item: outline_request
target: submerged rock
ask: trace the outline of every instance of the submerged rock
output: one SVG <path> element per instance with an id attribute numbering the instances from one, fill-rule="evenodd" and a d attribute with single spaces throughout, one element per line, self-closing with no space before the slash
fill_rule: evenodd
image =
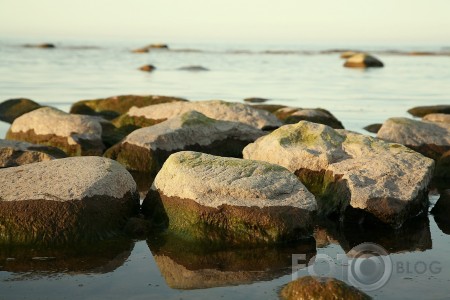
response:
<path id="1" fill-rule="evenodd" d="M 113 119 L 127 112 L 132 107 L 144 107 L 146 106 L 164 103 L 180 101 L 187 101 L 186 99 L 174 97 L 151 95 L 147 96 L 129 95 L 123 95 L 121 96 L 116 96 L 102 99 L 90 100 L 84 100 L 74 103 L 71 108 L 70 113 L 76 114 L 93 115 L 101 116 L 107 119 Z"/>
<path id="2" fill-rule="evenodd" d="M 239 103 L 228 102 L 216 100 L 210 101 L 184 102 L 174 102 L 155 105 L 139 108 L 133 107 L 125 114 L 123 119 L 142 119 L 158 123 L 193 110 L 197 111 L 210 118 L 219 120 L 239 122 L 262 129 L 272 129 L 281 126 L 281 122 L 273 115 L 268 112 L 256 109 L 251 106 Z"/>
<path id="3" fill-rule="evenodd" d="M 358 53 L 348 58 L 343 67 L 358 68 L 383 67 L 384 66 L 382 62 L 373 56 L 363 53 Z"/>
<path id="4" fill-rule="evenodd" d="M 291 282 L 284 286 L 280 293 L 280 298 L 284 300 L 314 300 L 318 299 L 335 300 L 339 300 L 343 299 L 350 300 L 367 300 L 373 298 L 353 287 L 348 285 L 344 282 L 333 278 L 325 278 L 309 276 L 305 276 Z"/>
<path id="5" fill-rule="evenodd" d="M 273 243 L 300 239 L 312 234 L 310 215 L 316 210 L 315 198 L 294 175 L 282 167 L 262 162 L 232 158 L 226 158 L 195 152 L 186 151 L 174 154 L 169 157 L 156 177 L 151 189 L 143 203 L 143 213 L 156 222 L 158 218 L 167 224 L 169 231 L 179 234 L 181 238 L 213 241 L 218 243 L 237 244 Z"/>
<path id="6" fill-rule="evenodd" d="M 431 113 L 433 114 L 428 114 L 423 117 L 423 121 L 436 122 L 450 123 L 450 114 L 436 113 Z"/>
<path id="7" fill-rule="evenodd" d="M 0 139 L 0 168 L 12 167 L 38 162 L 52 160 L 56 158 L 61 158 L 66 157 L 66 154 L 62 151 L 56 148 L 47 146 L 32 144 L 25 142 L 16 141 L 12 141 Z"/>
<path id="8" fill-rule="evenodd" d="M 128 218 L 138 212 L 139 198 L 136 189 L 136 185 L 130 174 L 119 164 L 115 161 L 99 157 L 79 157 L 75 158 L 66 158 L 5 169 L 0 169 L 0 225 L 0 244 L 31 244 L 35 243 L 54 244 L 62 244 L 101 239 L 115 234 L 122 229 Z"/>
<path id="9" fill-rule="evenodd" d="M 102 155 L 104 148 L 101 137 L 102 129 L 100 122 L 90 116 L 72 115 L 51 107 L 44 107 L 22 115 L 14 121 L 7 133 L 6 139 L 23 141 L 52 146 L 60 149 L 70 156 L 87 155 Z"/>
<path id="10" fill-rule="evenodd" d="M 412 108 L 408 110 L 409 111 L 407 112 L 416 117 L 423 117 L 428 114 L 433 114 L 437 113 L 444 114 L 450 114 L 450 105 L 435 105 L 433 106 L 421 106 Z"/>
<path id="11" fill-rule="evenodd" d="M 148 64 L 150 65 L 145 65 L 139 68 L 139 70 L 147 72 L 151 72 L 155 70 L 157 68 L 153 65 L 152 65 Z"/>
<path id="12" fill-rule="evenodd" d="M 427 188 L 432 176 L 434 164 L 432 160 L 399 144 L 390 144 L 378 139 L 344 130 L 336 130 L 324 125 L 302 121 L 296 124 L 283 126 L 246 147 L 243 152 L 245 158 L 265 161 L 283 166 L 295 173 L 310 191 L 317 197 L 320 214 L 327 215 L 335 213 L 342 213 L 349 207 L 356 209 L 363 216 L 374 216 L 379 220 L 394 227 L 399 227 L 407 219 L 420 213 L 427 205 Z"/>
<path id="13" fill-rule="evenodd" d="M 19 98 L 15 99 L 10 99 L 0 103 L 0 121 L 5 121 L 3 122 L 11 123 L 17 118 L 24 114 L 42 107 L 42 106 L 35 102 L 29 99 L 23 98 Z"/>
<path id="14" fill-rule="evenodd" d="M 287 124 L 292 124 L 297 123 L 301 121 L 307 121 L 327 125 L 333 128 L 338 129 L 342 129 L 344 128 L 341 122 L 333 115 L 328 111 L 324 109 L 319 108 L 313 109 L 308 109 L 289 107 L 284 107 L 274 112 L 275 116 L 279 119 L 283 121 Z"/>
<path id="15" fill-rule="evenodd" d="M 204 71 L 209 71 L 209 69 L 199 65 L 194 65 L 190 66 L 185 66 L 178 68 L 178 70 L 187 71 L 195 72 Z"/>
<path id="16" fill-rule="evenodd" d="M 376 124 L 372 124 L 368 125 L 365 127 L 363 129 L 369 132 L 373 133 L 377 133 L 382 126 L 382 124 L 380 123 L 374 123 Z"/>
<path id="17" fill-rule="evenodd" d="M 105 156 L 116 160 L 125 166 L 128 170 L 149 172 L 155 175 L 169 155 L 176 152 L 184 150 L 193 150 L 216 155 L 236 157 L 242 156 L 242 151 L 245 146 L 265 134 L 263 131 L 243 123 L 215 120 L 195 111 L 191 111 L 153 126 L 135 130 L 122 141 L 105 152 Z"/>

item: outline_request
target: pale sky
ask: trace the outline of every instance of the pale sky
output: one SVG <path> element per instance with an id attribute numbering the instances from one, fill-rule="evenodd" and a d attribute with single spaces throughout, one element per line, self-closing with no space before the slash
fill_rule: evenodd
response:
<path id="1" fill-rule="evenodd" d="M 353 42 L 394 42 L 450 44 L 450 0 L 289 0 L 124 0 L 120 1 L 110 0 L 0 0 L 0 37 L 23 37 L 42 38 L 50 42 L 54 37 L 85 38 L 142 38 L 163 41 L 199 41 L 218 40 L 232 41 Z"/>

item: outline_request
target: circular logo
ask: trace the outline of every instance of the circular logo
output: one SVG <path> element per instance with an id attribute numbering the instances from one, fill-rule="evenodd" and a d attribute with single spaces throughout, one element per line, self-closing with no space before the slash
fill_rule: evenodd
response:
<path id="1" fill-rule="evenodd" d="M 370 243 L 362 243 L 351 249 L 351 250 L 346 254 L 352 258 L 349 262 L 348 277 L 349 282 L 354 286 L 364 291 L 374 291 L 384 286 L 391 277 L 393 268 L 392 261 L 386 250 L 378 244 Z"/>

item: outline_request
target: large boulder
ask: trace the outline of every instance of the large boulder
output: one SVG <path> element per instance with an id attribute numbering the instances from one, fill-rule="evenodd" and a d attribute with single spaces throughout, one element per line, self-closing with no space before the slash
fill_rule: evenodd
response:
<path id="1" fill-rule="evenodd" d="M 51 107 L 44 107 L 25 114 L 15 120 L 7 132 L 6 139 L 24 141 L 32 143 L 47 145 L 56 147 L 60 149 L 70 156 L 87 155 L 102 155 L 104 148 L 102 141 L 102 126 L 98 120 L 89 116 L 77 115 L 72 115 Z"/>
<path id="2" fill-rule="evenodd" d="M 283 107 L 274 112 L 274 113 L 277 118 L 283 121 L 287 124 L 292 124 L 297 123 L 303 120 L 316 123 L 327 125 L 333 128 L 338 129 L 342 129 L 344 128 L 341 122 L 332 114 L 328 111 L 324 109 L 319 108 L 313 109 L 308 109 L 289 107 Z"/>
<path id="3" fill-rule="evenodd" d="M 113 119 L 127 112 L 132 107 L 143 107 L 156 104 L 173 102 L 178 101 L 188 101 L 184 99 L 175 97 L 152 95 L 145 96 L 131 95 L 120 95 L 122 96 L 117 96 L 106 98 L 91 100 L 82 100 L 74 103 L 71 108 L 70 113 L 77 114 L 101 116 L 108 119 Z"/>
<path id="4" fill-rule="evenodd" d="M 129 119 L 136 119 L 143 118 L 148 121 L 161 122 L 167 119 L 172 118 L 193 110 L 197 111 L 207 116 L 207 117 L 219 120 L 240 122 L 261 129 L 272 129 L 281 126 L 281 122 L 274 116 L 268 112 L 256 109 L 251 106 L 239 103 L 235 103 L 216 100 L 211 101 L 185 102 L 176 102 L 154 105 L 140 108 L 132 107 L 125 116 Z"/>
<path id="5" fill-rule="evenodd" d="M 143 211 L 146 216 L 152 218 L 155 222 L 164 221 L 171 232 L 179 234 L 181 238 L 225 242 L 226 244 L 255 243 L 273 243 L 302 238 L 312 234 L 311 215 L 316 210 L 316 202 L 314 197 L 292 173 L 282 167 L 262 162 L 232 158 L 226 158 L 195 152 L 186 151 L 175 153 L 169 157 L 156 177 L 152 186 L 143 203 Z"/>
<path id="6" fill-rule="evenodd" d="M 38 162 L 52 160 L 56 158 L 61 158 L 66 157 L 65 153 L 57 148 L 47 146 L 32 144 L 25 142 L 16 141 L 12 141 L 0 139 L 0 168 L 20 166 L 21 165 Z"/>
<path id="7" fill-rule="evenodd" d="M 195 111 L 191 111 L 163 122 L 156 125 L 135 130 L 122 141 L 106 151 L 105 156 L 116 160 L 122 164 L 129 170 L 156 173 L 170 154 L 184 150 L 192 150 L 216 155 L 236 157 L 241 157 L 243 148 L 248 144 L 254 141 L 265 134 L 263 131 L 251 126 L 241 123 L 236 122 L 215 120 Z"/>
<path id="8" fill-rule="evenodd" d="M 384 66 L 382 62 L 380 60 L 373 56 L 368 54 L 363 53 L 359 53 L 349 57 L 344 64 L 344 67 L 355 68 L 363 68 L 378 67 L 382 67 Z"/>
<path id="9" fill-rule="evenodd" d="M 443 114 L 450 114 L 450 105 L 435 105 L 433 106 L 421 106 L 412 108 L 408 110 L 409 111 L 407 112 L 416 117 L 423 117 L 428 114 L 440 113 Z"/>
<path id="10" fill-rule="evenodd" d="M 335 300 L 339 300 L 343 299 L 350 300 L 367 300 L 373 298 L 353 287 L 348 285 L 344 282 L 333 278 L 322 278 L 310 276 L 305 276 L 291 282 L 284 286 L 280 293 L 280 298 L 284 300 L 314 300 L 318 299 Z"/>
<path id="11" fill-rule="evenodd" d="M 42 107 L 42 106 L 35 102 L 29 99 L 23 98 L 19 98 L 15 99 L 10 99 L 0 103 L 0 121 L 5 121 L 3 122 L 11 123 L 17 118 L 24 114 Z"/>
<path id="12" fill-rule="evenodd" d="M 436 113 L 431 113 L 433 114 L 428 114 L 423 117 L 423 120 L 426 121 L 433 122 L 437 122 L 450 123 L 450 114 Z"/>
<path id="13" fill-rule="evenodd" d="M 74 158 L 66 158 L 4 169 L 0 169 L 0 231 L 0 244 L 29 244 L 34 243 L 59 244 L 76 243 L 80 241 L 89 241 L 104 238 L 118 233 L 125 224 L 128 218 L 137 212 L 139 205 L 139 198 L 133 178 L 121 165 L 112 160 L 99 157 L 78 157 Z"/>
<path id="14" fill-rule="evenodd" d="M 427 203 L 427 187 L 433 172 L 434 162 L 418 153 L 398 144 L 390 144 L 378 139 L 344 130 L 335 130 L 327 126 L 310 122 L 302 121 L 296 124 L 284 126 L 248 145 L 243 152 L 245 158 L 265 161 L 283 166 L 295 173 L 310 191 L 317 197 L 320 214 L 327 215 L 343 212 L 351 208 L 356 209 L 362 217 L 373 217 L 394 227 L 399 227 L 408 218 L 416 215 L 424 209 Z"/>

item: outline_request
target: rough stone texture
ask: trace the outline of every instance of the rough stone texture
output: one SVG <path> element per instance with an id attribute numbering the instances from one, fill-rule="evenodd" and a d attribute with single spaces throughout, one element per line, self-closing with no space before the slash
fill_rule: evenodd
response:
<path id="1" fill-rule="evenodd" d="M 348 58 L 343 67 L 358 68 L 381 67 L 383 67 L 384 66 L 382 62 L 373 56 L 363 53 L 358 53 Z"/>
<path id="2" fill-rule="evenodd" d="M 180 101 L 188 101 L 184 99 L 175 97 L 151 95 L 147 96 L 129 95 L 123 95 L 121 96 L 116 96 L 102 99 L 78 101 L 72 105 L 70 112 L 75 114 L 94 115 L 98 115 L 108 119 L 113 119 L 127 112 L 132 107 L 144 107 L 146 106 L 164 103 Z"/>
<path id="3" fill-rule="evenodd" d="M 268 112 L 256 109 L 251 106 L 239 103 L 235 103 L 216 100 L 211 101 L 185 102 L 177 102 L 161 104 L 139 108 L 133 107 L 128 111 L 127 115 L 131 117 L 143 117 L 152 120 L 162 120 L 171 118 L 185 113 L 192 110 L 197 111 L 207 116 L 207 117 L 219 120 L 239 122 L 262 129 L 272 129 L 281 126 L 281 122 L 274 116 Z"/>
<path id="4" fill-rule="evenodd" d="M 407 112 L 416 117 L 423 117 L 428 114 L 433 114 L 437 113 L 446 114 L 450 114 L 450 105 L 435 105 L 433 106 L 421 106 L 412 108 L 408 110 L 409 111 Z"/>
<path id="5" fill-rule="evenodd" d="M 41 105 L 29 99 L 23 98 L 19 98 L 15 99 L 10 99 L 0 103 L 0 121 L 5 121 L 3 122 L 11 123 L 17 118 L 24 114 L 39 108 L 41 108 Z"/>
<path id="6" fill-rule="evenodd" d="M 278 110 L 274 112 L 275 116 L 279 119 L 283 121 L 287 124 L 292 124 L 297 123 L 303 120 L 316 123 L 327 125 L 333 128 L 338 129 L 342 129 L 344 128 L 341 122 L 333 115 L 328 111 L 324 109 L 319 108 L 313 109 L 308 109 L 289 107 L 285 107 Z"/>
<path id="7" fill-rule="evenodd" d="M 374 123 L 376 124 L 371 124 L 363 128 L 364 129 L 369 132 L 373 133 L 377 133 L 382 126 L 382 124 L 380 123 Z"/>
<path id="8" fill-rule="evenodd" d="M 284 286 L 280 293 L 280 298 L 284 300 L 315 300 L 319 299 L 334 300 L 339 300 L 343 299 L 350 300 L 361 300 L 372 299 L 371 297 L 355 288 L 346 284 L 345 282 L 332 278 L 324 278 L 309 276 L 305 276 L 291 282 Z"/>
<path id="9" fill-rule="evenodd" d="M 124 226 L 127 218 L 137 212 L 139 201 L 136 185 L 131 175 L 118 163 L 109 159 L 98 157 L 79 157 L 54 160 L 0 170 L 0 239 L 0 243 L 13 244 L 50 243 L 54 244 L 69 243 L 86 240 L 95 240 L 113 235 Z"/>
<path id="10" fill-rule="evenodd" d="M 174 154 L 169 157 L 156 177 L 151 189 L 143 204 L 143 210 L 147 217 L 165 219 L 169 229 L 187 238 L 216 240 L 231 243 L 271 243 L 298 239 L 312 233 L 310 226 L 310 216 L 316 209 L 315 197 L 300 183 L 296 177 L 283 167 L 255 161 L 221 157 L 195 152 L 186 151 Z M 163 209 L 162 214 L 158 205 Z M 163 213 L 167 216 L 160 217 Z"/>
<path id="11" fill-rule="evenodd" d="M 378 139 L 344 130 L 336 130 L 324 125 L 302 121 L 296 124 L 284 126 L 248 145 L 243 152 L 245 158 L 265 161 L 283 166 L 295 173 L 306 186 L 318 198 L 319 213 L 326 215 L 346 210 L 348 206 L 374 216 L 381 221 L 397 228 L 408 218 L 416 215 L 423 210 L 427 203 L 426 190 L 432 176 L 434 164 L 432 160 L 399 144 L 390 144 Z"/>
<path id="12" fill-rule="evenodd" d="M 251 126 L 242 123 L 216 120 L 209 118 L 202 114 L 195 111 L 191 111 L 153 126 L 135 130 L 122 141 L 118 144 L 106 151 L 105 156 L 116 160 L 125 166 L 128 170 L 156 173 L 170 154 L 184 150 L 193 150 L 206 153 L 224 156 L 241 157 L 243 148 L 248 144 L 254 141 L 265 134 L 263 131 Z"/>
<path id="13" fill-rule="evenodd" d="M 26 142 L 12 141 L 0 139 L 0 168 L 20 166 L 21 165 L 38 162 L 52 160 L 56 158 L 61 158 L 66 157 L 65 153 L 58 149 L 53 147 L 31 144 Z"/>
<path id="14" fill-rule="evenodd" d="M 442 123 L 423 121 L 414 120 L 406 118 L 389 118 L 382 126 L 377 135 L 380 138 L 389 141 L 395 142 L 406 146 L 419 152 L 428 157 L 438 160 L 445 152 L 450 151 L 450 123 Z"/>
<path id="15" fill-rule="evenodd" d="M 145 65 L 141 67 L 140 66 L 139 70 L 147 72 L 151 72 L 155 70 L 157 68 L 153 65 Z"/>
<path id="16" fill-rule="evenodd" d="M 433 122 L 437 122 L 450 123 L 450 114 L 436 113 L 431 113 L 433 114 L 428 114 L 423 117 L 423 120 L 426 121 Z"/>
<path id="17" fill-rule="evenodd" d="M 42 144 L 56 147 L 60 149 L 70 156 L 85 155 L 102 155 L 104 148 L 101 137 L 102 131 L 102 127 L 99 121 L 90 116 L 72 115 L 51 107 L 44 107 L 23 115 L 15 120 L 7 133 L 6 138 L 10 140 L 20 140 L 38 144 Z"/>

